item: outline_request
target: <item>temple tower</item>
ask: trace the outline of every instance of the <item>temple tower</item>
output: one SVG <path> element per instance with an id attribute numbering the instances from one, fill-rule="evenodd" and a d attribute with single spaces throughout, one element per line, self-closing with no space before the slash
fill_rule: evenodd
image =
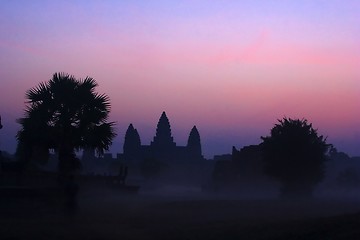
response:
<path id="1" fill-rule="evenodd" d="M 200 135 L 195 125 L 191 130 L 189 136 L 187 144 L 187 148 L 190 156 L 193 157 L 197 157 L 202 158 L 202 153 L 201 144 Z"/>
<path id="2" fill-rule="evenodd" d="M 160 148 L 164 149 L 168 149 L 172 147 L 175 147 L 176 145 L 171 134 L 171 129 L 170 124 L 165 112 L 163 112 L 161 116 L 157 125 L 156 134 L 151 144 L 152 147 Z"/>
<path id="3" fill-rule="evenodd" d="M 127 160 L 133 160 L 137 158 L 140 153 L 141 142 L 140 137 L 138 133 L 137 129 L 134 128 L 132 124 L 130 124 L 126 132 L 125 137 L 123 148 L 123 152 Z"/>

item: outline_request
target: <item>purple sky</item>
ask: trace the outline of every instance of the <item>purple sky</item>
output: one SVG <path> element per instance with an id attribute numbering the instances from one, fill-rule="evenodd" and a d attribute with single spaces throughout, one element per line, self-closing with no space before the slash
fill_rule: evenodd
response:
<path id="1" fill-rule="evenodd" d="M 131 123 L 138 129 L 143 144 L 149 144 L 155 133 L 156 125 L 162 111 L 166 111 L 171 123 L 174 138 L 178 145 L 185 145 L 192 125 L 197 125 L 202 138 L 203 151 L 206 157 L 230 152 L 233 145 L 237 147 L 260 143 L 260 135 L 267 135 L 276 120 L 283 117 L 306 118 L 339 149 L 352 155 L 360 155 L 360 1 L 306 1 L 30 1 L 13 1 L 0 2 L 0 107 L 4 128 L 0 132 L 0 149 L 14 153 L 16 145 L 15 135 L 20 126 L 14 121 L 23 115 L 25 91 L 50 78 L 54 72 L 66 72 L 80 78 L 90 76 L 96 79 L 100 85 L 98 91 L 109 95 L 112 103 L 111 120 L 116 121 L 118 135 L 111 149 L 112 153 L 121 152 L 126 127 Z"/>

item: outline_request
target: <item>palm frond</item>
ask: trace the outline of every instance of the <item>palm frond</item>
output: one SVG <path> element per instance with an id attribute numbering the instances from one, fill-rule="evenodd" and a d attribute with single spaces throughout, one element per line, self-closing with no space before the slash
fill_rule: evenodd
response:
<path id="1" fill-rule="evenodd" d="M 90 77 L 86 77 L 85 79 L 79 81 L 79 86 L 87 91 L 91 93 L 94 93 L 94 89 L 98 86 L 97 82 L 95 81 L 96 80 Z"/>
<path id="2" fill-rule="evenodd" d="M 25 95 L 28 100 L 29 103 L 31 103 L 45 101 L 49 100 L 51 97 L 51 95 L 49 91 L 49 85 L 46 83 L 40 83 L 39 85 L 35 87 L 28 90 Z"/>
<path id="3" fill-rule="evenodd" d="M 112 143 L 112 140 L 116 135 L 114 127 L 115 126 L 115 122 L 110 122 L 108 123 L 104 123 L 97 126 L 93 126 L 92 128 L 87 130 L 87 133 L 83 140 L 84 140 L 84 145 L 91 148 L 96 150 L 100 155 L 105 151 L 103 150 L 108 150 Z"/>
<path id="4" fill-rule="evenodd" d="M 107 95 L 103 94 L 96 94 L 94 100 L 94 107 L 95 107 L 103 111 L 110 112 L 111 106 L 110 99 Z"/>

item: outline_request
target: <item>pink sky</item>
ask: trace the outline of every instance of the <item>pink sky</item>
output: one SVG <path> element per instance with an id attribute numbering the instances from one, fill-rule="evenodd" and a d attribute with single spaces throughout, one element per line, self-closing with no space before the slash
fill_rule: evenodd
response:
<path id="1" fill-rule="evenodd" d="M 14 120 L 22 116 L 25 91 L 50 78 L 54 72 L 64 71 L 80 78 L 88 76 L 94 77 L 100 85 L 98 90 L 109 95 L 112 102 L 111 120 L 117 121 L 118 136 L 114 142 L 111 152 L 121 152 L 124 134 L 129 123 L 133 123 L 138 129 L 144 144 L 148 144 L 155 133 L 156 124 L 162 111 L 166 111 L 171 122 L 175 140 L 180 145 L 185 145 L 190 128 L 196 124 L 200 132 L 205 156 L 230 152 L 233 145 L 237 147 L 260 143 L 260 135 L 267 135 L 276 120 L 283 117 L 306 118 L 338 148 L 352 155 L 360 155 L 360 38 L 359 1 L 306 1 L 229 1 L 215 2 L 193 1 L 71 1 L 10 1 L 3 3 L 0 9 L 0 110 L 5 126 L 0 133 L 0 149 L 13 152 L 16 146 L 15 135 L 19 127 Z"/>

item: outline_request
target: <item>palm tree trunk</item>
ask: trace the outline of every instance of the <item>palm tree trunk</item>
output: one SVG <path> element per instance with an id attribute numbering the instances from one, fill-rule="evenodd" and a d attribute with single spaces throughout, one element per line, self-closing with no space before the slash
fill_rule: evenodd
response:
<path id="1" fill-rule="evenodd" d="M 73 170 L 71 164 L 72 166 L 72 160 L 74 157 L 74 153 L 72 148 L 67 143 L 63 143 L 59 148 L 58 157 L 58 179 L 60 184 L 64 184 L 67 180 L 71 174 L 72 170 Z"/>

